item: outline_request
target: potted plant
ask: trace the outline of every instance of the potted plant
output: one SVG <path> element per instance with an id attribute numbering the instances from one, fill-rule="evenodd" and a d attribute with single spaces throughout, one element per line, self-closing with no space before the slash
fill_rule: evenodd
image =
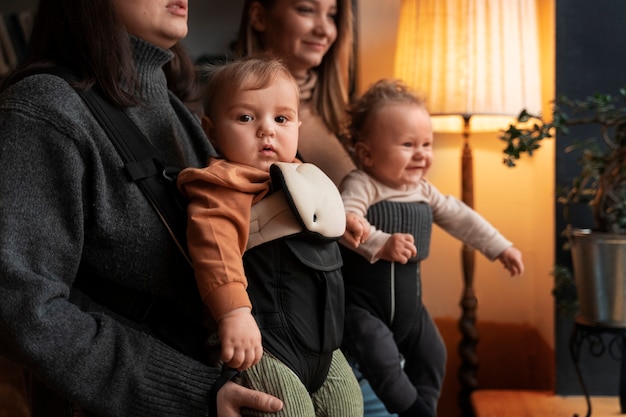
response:
<path id="1" fill-rule="evenodd" d="M 593 228 L 581 229 L 570 226 L 564 231 L 572 254 L 573 269 L 578 298 L 579 318 L 595 324 L 614 326 L 626 326 L 626 89 L 622 89 L 616 94 L 598 94 L 581 99 L 557 98 L 553 104 L 552 119 L 548 121 L 539 115 L 528 113 L 525 109 L 521 112 L 516 123 L 511 125 L 500 137 L 506 143 L 504 163 L 512 167 L 523 154 L 531 155 L 541 147 L 542 140 L 559 135 L 569 135 L 571 127 L 579 125 L 593 125 L 597 127 L 597 135 L 583 140 L 577 138 L 565 152 L 579 152 L 578 165 L 580 169 L 569 186 L 557 190 L 558 200 L 563 205 L 566 222 L 568 218 L 568 209 L 573 205 L 582 203 L 590 205 L 593 218 Z"/>

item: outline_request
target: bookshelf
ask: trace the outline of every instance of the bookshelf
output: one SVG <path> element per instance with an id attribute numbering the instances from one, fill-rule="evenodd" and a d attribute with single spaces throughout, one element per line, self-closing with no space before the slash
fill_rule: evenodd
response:
<path id="1" fill-rule="evenodd" d="M 32 24 L 33 13 L 37 6 L 37 0 L 22 0 L 19 2 L 4 0 L 0 0 L 0 78 L 17 65 L 18 62 L 22 60 L 26 52 L 26 47 Z"/>
<path id="2" fill-rule="evenodd" d="M 0 0 L 0 13 L 12 13 L 19 12 L 25 10 L 35 10 L 38 4 L 38 0 Z"/>

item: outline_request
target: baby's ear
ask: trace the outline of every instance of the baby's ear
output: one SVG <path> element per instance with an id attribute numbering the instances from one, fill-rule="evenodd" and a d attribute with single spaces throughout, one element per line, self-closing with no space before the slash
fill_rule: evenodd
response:
<path id="1" fill-rule="evenodd" d="M 213 121 L 212 123 L 212 121 L 208 116 L 204 115 L 201 118 L 201 124 L 204 131 L 208 138 L 212 140 L 214 139 Z"/>
<path id="2" fill-rule="evenodd" d="M 208 116 L 204 115 L 201 118 L 201 124 L 204 131 L 210 142 L 219 153 L 219 147 L 218 140 L 215 134 L 214 124 Z"/>
<path id="3" fill-rule="evenodd" d="M 372 163 L 371 152 L 368 145 L 362 141 L 358 141 L 354 146 L 354 154 L 357 160 L 361 165 L 366 167 L 371 166 Z"/>

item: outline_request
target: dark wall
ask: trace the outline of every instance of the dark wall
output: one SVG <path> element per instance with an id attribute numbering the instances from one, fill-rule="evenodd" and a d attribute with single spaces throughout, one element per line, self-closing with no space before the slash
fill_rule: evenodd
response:
<path id="1" fill-rule="evenodd" d="M 12 13 L 19 12 L 25 10 L 34 10 L 37 6 L 39 0 L 0 0 L 0 13 Z"/>
<path id="2" fill-rule="evenodd" d="M 626 84 L 626 0 L 556 0 L 556 94 L 579 99 L 596 93 L 613 93 Z M 597 395 L 617 395 L 619 382 L 619 362 L 606 353 L 598 357 L 592 356 L 586 343 L 581 345 L 581 369 L 584 380 L 591 393 Z M 573 318 L 556 313 L 556 389 L 559 394 L 581 394 L 580 388 L 569 352 L 569 340 L 573 327 Z M 568 184 L 577 173 L 576 154 L 566 154 L 563 150 L 577 138 L 581 139 L 597 134 L 597 130 L 590 127 L 573 129 L 567 136 L 558 136 L 556 142 L 556 186 Z M 568 252 L 561 247 L 564 242 L 561 234 L 566 224 L 562 214 L 562 207 L 556 206 L 556 263 L 571 267 L 571 260 Z M 577 227 L 590 227 L 593 223 L 587 207 L 577 207 L 571 220 Z M 611 338 L 604 334 L 605 343 L 609 343 Z"/>
<path id="3" fill-rule="evenodd" d="M 244 4 L 244 0 L 189 0 L 189 33 L 184 42 L 193 59 L 197 59 L 203 56 L 210 56 L 228 54 L 231 42 L 236 39 L 240 19 Z"/>

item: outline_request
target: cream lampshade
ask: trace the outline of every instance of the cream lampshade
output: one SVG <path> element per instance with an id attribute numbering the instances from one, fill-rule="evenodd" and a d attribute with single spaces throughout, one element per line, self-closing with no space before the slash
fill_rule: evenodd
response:
<path id="1" fill-rule="evenodd" d="M 538 52 L 538 32 L 535 0 L 403 0 L 400 13 L 395 64 L 395 77 L 402 79 L 414 89 L 426 96 L 428 108 L 434 117 L 435 131 L 444 132 L 463 132 L 463 115 L 471 116 L 471 131 L 496 131 L 507 127 L 511 116 L 516 117 L 523 107 L 538 114 L 541 106 Z"/>

